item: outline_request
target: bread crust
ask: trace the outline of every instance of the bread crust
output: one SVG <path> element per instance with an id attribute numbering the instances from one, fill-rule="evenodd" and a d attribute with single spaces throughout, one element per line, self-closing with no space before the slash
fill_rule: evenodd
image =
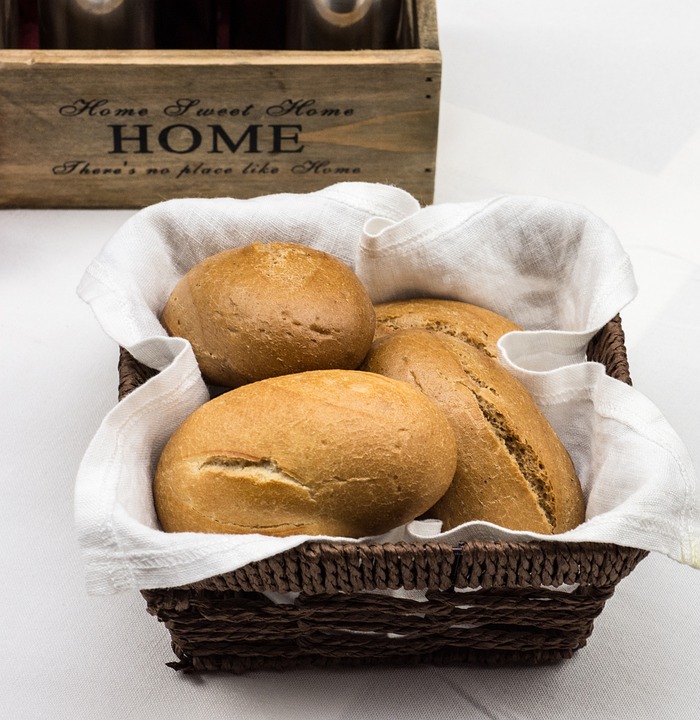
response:
<path id="1" fill-rule="evenodd" d="M 457 440 L 457 467 L 454 479 L 448 490 L 429 512 L 429 516 L 440 519 L 446 531 L 471 520 L 482 520 L 513 529 L 549 534 L 565 532 L 584 520 L 584 503 L 580 484 L 568 452 L 523 385 L 483 351 L 456 338 L 422 329 L 398 330 L 376 341 L 363 365 L 364 369 L 413 384 L 433 399 L 446 414 Z"/>
<path id="2" fill-rule="evenodd" d="M 212 384 L 231 388 L 265 378 L 317 369 L 354 369 L 360 364 L 372 342 L 375 326 L 375 312 L 365 288 L 351 269 L 331 255 L 299 244 L 275 242 L 252 244 L 213 255 L 196 265 L 176 284 L 161 314 L 161 322 L 169 334 L 186 338 L 190 341 L 204 378 Z"/>
<path id="3" fill-rule="evenodd" d="M 198 408 L 174 433 L 161 455 L 154 481 L 154 500 L 163 529 L 178 532 L 260 533 L 279 536 L 303 534 L 357 537 L 380 534 L 410 521 L 431 507 L 450 485 L 456 466 L 456 446 L 453 432 L 443 413 L 430 399 L 406 383 L 360 371 L 327 370 L 314 371 L 268 379 L 230 391 Z"/>
<path id="4" fill-rule="evenodd" d="M 404 300 L 382 303 L 375 306 L 377 324 L 375 334 L 375 340 L 400 329 L 420 328 L 453 337 L 484 352 L 491 357 L 497 358 L 497 343 L 501 336 L 508 332 L 523 329 L 510 320 L 490 310 L 464 302 L 432 298 L 416 298 Z"/>

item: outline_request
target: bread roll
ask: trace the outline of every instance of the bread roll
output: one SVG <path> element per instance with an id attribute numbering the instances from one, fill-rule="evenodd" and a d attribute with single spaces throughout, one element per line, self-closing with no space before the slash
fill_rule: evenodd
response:
<path id="1" fill-rule="evenodd" d="M 430 399 L 406 383 L 358 371 L 329 370 L 315 371 L 269 379 L 232 390 L 201 406 L 173 433 L 160 458 L 154 482 L 154 498 L 159 519 L 165 530 L 226 533 L 259 533 L 271 535 L 320 534 L 354 537 L 380 534 L 415 518 L 432 506 L 450 485 L 456 466 L 455 437 L 444 415 Z"/>
<path id="2" fill-rule="evenodd" d="M 191 269 L 174 288 L 162 312 L 161 321 L 169 334 L 186 338 L 191 344 L 205 380 L 216 385 L 235 387 L 264 378 L 317 369 L 354 369 L 360 364 L 372 342 L 375 326 L 374 309 L 363 285 L 351 269 L 329 254 L 293 243 L 256 243 L 211 256 Z"/>
<path id="3" fill-rule="evenodd" d="M 523 385 L 494 360 L 476 348 L 449 336 L 414 329 L 398 331 L 375 342 L 364 364 L 364 369 L 413 384 L 434 400 L 445 413 L 457 439 L 457 467 L 454 479 L 448 490 L 429 512 L 429 516 L 442 520 L 444 531 L 468 521 L 481 520 L 516 530 L 524 530 L 547 534 L 565 532 L 584 520 L 584 505 L 581 487 L 567 451 Z"/>
<path id="4" fill-rule="evenodd" d="M 375 306 L 377 321 L 375 340 L 400 329 L 421 328 L 454 337 L 485 352 L 492 357 L 497 357 L 496 343 L 501 336 L 508 332 L 522 328 L 501 315 L 475 305 L 458 301 L 429 298 L 419 298 L 383 303 Z"/>

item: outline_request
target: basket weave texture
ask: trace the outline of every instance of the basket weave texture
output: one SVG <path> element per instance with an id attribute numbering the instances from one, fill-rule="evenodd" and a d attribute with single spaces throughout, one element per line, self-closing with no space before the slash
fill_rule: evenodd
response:
<path id="1" fill-rule="evenodd" d="M 570 658 L 590 638 L 595 620 L 619 583 L 648 553 L 612 544 L 496 541 L 463 543 L 458 547 L 436 542 L 385 544 L 312 542 L 231 572 L 184 586 L 142 591 L 149 612 L 167 625 L 177 661 L 168 664 L 178 670 L 243 672 L 260 669 L 285 669 L 302 666 L 406 664 L 536 665 Z M 588 359 L 603 363 L 609 376 L 631 383 L 620 319 L 615 317 L 594 337 L 588 348 Z M 119 363 L 120 399 L 155 374 L 121 349 Z M 282 603 L 272 593 L 285 593 Z"/>

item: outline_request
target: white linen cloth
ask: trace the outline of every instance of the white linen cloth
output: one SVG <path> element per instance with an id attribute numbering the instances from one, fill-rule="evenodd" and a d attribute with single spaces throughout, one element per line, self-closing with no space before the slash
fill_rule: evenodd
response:
<path id="1" fill-rule="evenodd" d="M 525 329 L 503 337 L 499 343 L 500 361 L 527 386 L 572 455 L 587 499 L 586 522 L 557 537 L 510 531 L 484 522 L 469 522 L 445 534 L 433 522 L 416 521 L 377 539 L 395 540 L 546 539 L 611 542 L 662 553 L 682 563 L 700 567 L 700 492 L 697 477 L 683 443 L 650 401 L 636 390 L 605 375 L 602 365 L 585 361 L 585 348 L 592 335 L 635 297 L 636 287 L 630 262 L 611 228 L 583 208 L 538 197 L 506 196 L 475 203 L 455 203 L 420 208 L 415 198 L 394 187 L 362 183 L 339 183 L 316 193 L 275 195 L 245 200 L 224 198 L 175 200 L 152 206 L 134 215 L 115 235 L 88 268 L 78 288 L 79 296 L 89 303 L 106 333 L 143 363 L 162 371 L 117 405 L 103 421 L 83 458 L 76 481 L 75 512 L 89 591 L 97 593 L 180 585 L 232 570 L 303 543 L 309 536 L 226 535 L 164 532 L 159 529 L 151 493 L 152 474 L 163 445 L 186 416 L 209 398 L 188 342 L 167 336 L 157 317 L 175 283 L 194 263 L 220 250 L 257 241 L 296 241 L 334 254 L 357 272 L 375 302 L 405 297 L 436 296 L 476 303 L 507 316 Z"/>

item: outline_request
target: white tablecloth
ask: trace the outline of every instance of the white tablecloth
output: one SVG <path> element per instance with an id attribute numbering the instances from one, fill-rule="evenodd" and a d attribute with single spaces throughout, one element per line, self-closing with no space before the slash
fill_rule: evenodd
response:
<path id="1" fill-rule="evenodd" d="M 620 585 L 597 622 L 588 646 L 560 665 L 533 669 L 414 668 L 193 677 L 178 675 L 163 665 L 172 658 L 166 630 L 147 614 L 140 595 L 88 597 L 73 525 L 73 487 L 78 464 L 101 419 L 116 401 L 116 349 L 74 293 L 83 271 L 112 233 L 133 213 L 126 211 L 6 211 L 0 212 L 0 415 L 3 500 L 0 504 L 0 573 L 5 585 L 0 604 L 0 716 L 11 720 L 121 718 L 242 718 L 258 720 L 529 718 L 679 720 L 700 718 L 700 572 L 652 554 Z M 697 359 L 700 352 L 700 115 L 700 50 L 696 40 L 700 9 L 690 0 L 601 2 L 437 0 L 444 66 L 436 202 L 464 201 L 506 193 L 541 195 L 585 205 L 614 228 L 634 264 L 640 295 L 622 314 L 634 382 L 664 413 L 688 447 L 696 467 L 700 469 L 700 419 L 696 407 L 700 392 Z"/>

